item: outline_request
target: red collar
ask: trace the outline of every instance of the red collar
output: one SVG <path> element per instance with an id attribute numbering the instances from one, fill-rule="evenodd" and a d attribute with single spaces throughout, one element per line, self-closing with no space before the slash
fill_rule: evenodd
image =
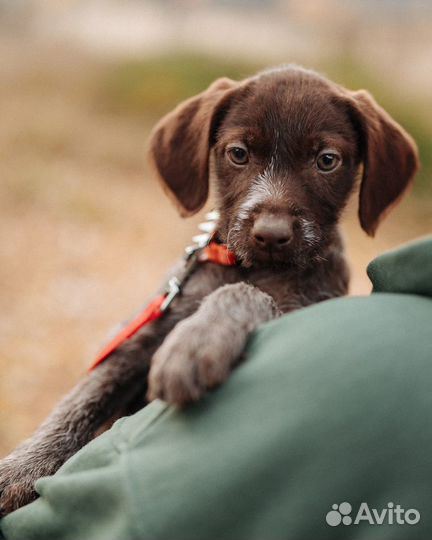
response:
<path id="1" fill-rule="evenodd" d="M 225 266 L 233 266 L 237 263 L 235 255 L 225 244 L 219 244 L 215 240 L 211 240 L 206 246 L 200 247 L 195 249 L 187 255 L 184 273 L 181 277 L 175 277 L 170 279 L 164 293 L 156 298 L 139 313 L 140 314 L 127 323 L 117 335 L 102 349 L 90 368 L 91 371 L 110 356 L 121 345 L 133 336 L 144 326 L 162 317 L 169 307 L 172 301 L 180 294 L 184 284 L 193 272 L 197 264 L 208 262 Z"/>
<path id="2" fill-rule="evenodd" d="M 198 256 L 198 260 L 201 262 L 210 262 L 221 265 L 226 266 L 234 266 L 237 262 L 235 254 L 228 248 L 226 244 L 220 244 L 215 241 L 211 241 L 207 246 L 202 249 Z"/>

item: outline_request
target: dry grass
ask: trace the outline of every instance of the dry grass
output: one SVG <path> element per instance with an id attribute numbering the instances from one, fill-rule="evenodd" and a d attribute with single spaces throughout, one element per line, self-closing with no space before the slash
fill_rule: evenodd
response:
<path id="1" fill-rule="evenodd" d="M 180 220 L 146 169 L 144 149 L 151 121 L 166 105 L 154 105 L 154 110 L 141 109 L 141 100 L 131 93 L 138 111 L 122 105 L 123 92 L 130 93 L 130 86 L 115 86 L 112 78 L 118 69 L 65 50 L 30 49 L 14 42 L 1 42 L 0 51 L 3 62 L 0 68 L 0 148 L 1 168 L 0 191 L 0 224 L 2 235 L 0 246 L 0 452 L 7 452 L 23 437 L 29 434 L 57 400 L 85 370 L 108 330 L 140 305 L 161 280 L 166 269 L 187 244 L 199 218 L 186 222 Z M 430 230 L 429 200 L 408 199 L 383 227 L 376 240 L 367 239 L 356 224 L 354 205 L 347 213 L 346 224 L 348 249 L 353 265 L 353 294 L 368 293 L 369 285 L 364 273 L 366 263 L 379 252 Z M 221 63 L 206 75 L 209 79 L 224 69 Z M 176 94 L 168 94 L 167 101 L 176 99 Z"/>

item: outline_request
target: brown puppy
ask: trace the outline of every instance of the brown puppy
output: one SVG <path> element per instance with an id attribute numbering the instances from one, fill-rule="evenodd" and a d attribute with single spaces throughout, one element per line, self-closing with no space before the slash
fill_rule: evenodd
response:
<path id="1" fill-rule="evenodd" d="M 90 440 L 106 421 L 122 412 L 129 413 L 147 401 L 158 397 L 179 405 L 199 399 L 208 389 L 223 382 L 241 355 L 248 335 L 260 324 L 286 312 L 347 293 L 348 274 L 338 230 L 338 218 L 359 178 L 360 184 L 359 218 L 364 230 L 371 236 L 385 214 L 400 198 L 411 182 L 418 166 L 416 146 L 408 134 L 386 114 L 366 91 L 351 92 L 310 71 L 289 66 L 261 73 L 240 83 L 221 78 L 201 94 L 182 104 L 159 123 L 152 134 L 150 153 L 163 184 L 184 215 L 194 214 L 205 204 L 209 189 L 209 164 L 210 160 L 220 215 L 217 231 L 220 241 L 227 244 L 240 262 L 235 266 L 226 267 L 207 262 L 198 267 L 164 317 L 146 326 L 78 384 L 59 405 L 34 435 L 0 463 L 0 509 L 5 514 L 35 498 L 34 481 L 41 476 L 53 474 L 64 461 Z"/>

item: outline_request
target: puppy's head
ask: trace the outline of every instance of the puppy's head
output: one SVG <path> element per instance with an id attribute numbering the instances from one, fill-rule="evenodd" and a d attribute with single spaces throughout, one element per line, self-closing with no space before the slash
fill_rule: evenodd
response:
<path id="1" fill-rule="evenodd" d="M 216 186 L 221 214 L 218 232 L 244 265 L 304 264 L 317 256 L 331 240 L 333 231 L 342 210 L 361 172 L 359 215 L 361 227 L 372 236 L 383 216 L 400 198 L 410 184 L 418 167 L 417 149 L 411 137 L 383 111 L 366 91 L 351 92 L 310 71 L 291 66 L 266 72 L 240 82 L 221 79 L 212 84 L 206 91 L 182 104 L 161 120 L 154 130 L 150 142 L 150 154 L 164 186 L 175 201 L 182 215 L 192 215 L 206 203 L 209 187 L 209 155 L 213 150 Z"/>

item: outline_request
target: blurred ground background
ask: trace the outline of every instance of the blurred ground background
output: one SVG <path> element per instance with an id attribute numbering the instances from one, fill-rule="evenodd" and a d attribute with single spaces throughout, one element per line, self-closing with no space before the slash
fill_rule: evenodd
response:
<path id="1" fill-rule="evenodd" d="M 297 62 L 319 70 L 352 89 L 369 88 L 384 107 L 414 135 L 420 147 L 423 168 L 412 194 L 394 211 L 373 240 L 366 237 L 357 224 L 355 199 L 344 217 L 349 256 L 353 267 L 352 294 L 368 294 L 369 284 L 364 272 L 367 262 L 378 253 L 432 230 L 432 6 L 430 2 L 391 0 L 294 0 L 280 1 L 176 0 L 152 1 L 136 0 L 0 0 L 0 454 L 4 454 L 33 429 L 57 400 L 85 370 L 108 330 L 135 310 L 160 281 L 165 270 L 187 244 L 200 218 L 181 222 L 145 166 L 145 142 L 152 124 L 180 100 L 204 89 L 216 76 L 243 77 L 262 67 L 283 62 Z"/>

